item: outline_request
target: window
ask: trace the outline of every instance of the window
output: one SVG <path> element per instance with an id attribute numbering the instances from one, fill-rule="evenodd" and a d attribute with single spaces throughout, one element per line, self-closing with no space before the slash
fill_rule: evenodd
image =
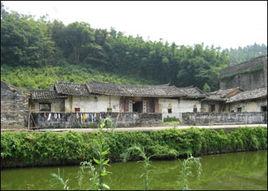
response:
<path id="1" fill-rule="evenodd" d="M 240 107 L 238 107 L 237 110 L 237 112 L 242 112 L 242 108 Z"/>
<path id="2" fill-rule="evenodd" d="M 39 111 L 42 111 L 51 112 L 51 103 L 39 103 Z"/>
<path id="3" fill-rule="evenodd" d="M 80 112 L 80 108 L 75 108 L 75 112 Z"/>
<path id="4" fill-rule="evenodd" d="M 262 112 L 266 112 L 267 110 L 267 106 L 261 106 L 261 110 Z"/>
<path id="5" fill-rule="evenodd" d="M 134 112 L 142 113 L 143 109 L 143 105 L 142 101 L 138 101 L 134 102 L 130 102 L 134 104 L 131 104 L 133 111 Z"/>
<path id="6" fill-rule="evenodd" d="M 107 112 L 112 112 L 112 108 L 107 108 Z"/>
<path id="7" fill-rule="evenodd" d="M 197 113 L 197 107 L 198 106 L 194 105 L 193 110 L 194 113 Z"/>
<path id="8" fill-rule="evenodd" d="M 170 107 L 168 110 L 168 113 L 172 113 L 172 109 Z"/>
<path id="9" fill-rule="evenodd" d="M 212 106 L 211 104 L 210 110 L 211 112 L 215 112 L 215 104 L 213 104 Z"/>

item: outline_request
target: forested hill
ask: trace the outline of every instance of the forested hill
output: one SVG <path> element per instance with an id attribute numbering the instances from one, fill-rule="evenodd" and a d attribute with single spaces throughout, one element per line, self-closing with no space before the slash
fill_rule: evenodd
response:
<path id="1" fill-rule="evenodd" d="M 235 49 L 228 49 L 226 50 L 229 56 L 230 64 L 231 65 L 235 65 L 240 63 L 251 59 L 252 58 L 257 57 L 263 55 L 267 55 L 267 46 L 264 44 L 259 45 L 255 43 L 256 44 L 245 46 L 247 47 L 239 47 Z"/>
<path id="2" fill-rule="evenodd" d="M 227 52 L 223 51 L 219 48 L 207 47 L 202 44 L 198 44 L 192 47 L 188 46 L 179 46 L 174 43 L 170 44 L 162 41 L 146 41 L 139 37 L 127 36 L 113 29 L 109 30 L 97 29 L 92 28 L 88 23 L 81 22 L 77 22 L 65 25 L 60 21 L 48 21 L 44 18 L 35 19 L 31 16 L 26 15 L 22 15 L 16 12 L 8 12 L 3 8 L 1 3 L 1 78 L 6 81 L 16 86 L 28 88 L 46 88 L 57 81 L 62 80 L 76 82 L 84 82 L 94 80 L 120 83 L 153 84 L 160 84 L 169 83 L 178 86 L 188 86 L 193 85 L 206 90 L 216 90 L 218 87 L 218 74 L 221 69 L 227 66 L 229 62 Z"/>

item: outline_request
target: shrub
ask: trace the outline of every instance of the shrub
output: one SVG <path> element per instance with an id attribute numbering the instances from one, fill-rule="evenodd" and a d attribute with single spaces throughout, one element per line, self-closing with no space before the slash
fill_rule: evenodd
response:
<path id="1" fill-rule="evenodd" d="M 143 132 L 103 132 L 106 141 L 110 151 L 109 158 L 112 161 L 121 161 L 120 155 L 133 145 L 138 145 L 144 148 L 146 155 L 153 155 L 154 159 L 185 157 L 190 154 L 197 156 L 207 154 L 230 152 L 243 151 L 262 150 L 267 149 L 267 129 L 258 127 L 256 128 L 242 128 L 233 130 L 228 132 L 205 129 L 199 129 L 193 128 L 181 130 L 177 129 L 171 129 L 159 131 Z M 27 166 L 32 165 L 46 165 L 49 160 L 53 164 L 66 164 L 71 163 L 79 164 L 79 162 L 93 159 L 94 155 L 94 143 L 97 137 L 97 133 L 59 132 L 2 132 L 1 141 L 1 158 L 3 162 L 3 166 L 14 165 L 19 162 Z M 139 154 L 133 154 L 128 160 L 135 160 L 139 159 Z"/>

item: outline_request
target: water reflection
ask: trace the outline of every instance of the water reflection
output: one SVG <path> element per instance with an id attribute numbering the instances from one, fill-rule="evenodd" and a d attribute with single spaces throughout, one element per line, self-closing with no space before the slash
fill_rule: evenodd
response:
<path id="1" fill-rule="evenodd" d="M 189 179 L 189 188 L 194 189 L 267 189 L 267 151 L 262 151 L 258 152 L 247 152 L 205 156 L 201 157 L 202 169 L 202 174 L 199 180 L 193 177 Z M 51 177 L 51 173 L 57 173 L 58 169 L 57 167 L 44 167 L 42 168 L 30 168 L 5 170 L 1 171 L 1 189 L 63 189 Z M 111 176 L 107 177 L 106 181 L 111 188 L 112 189 L 143 189 L 143 182 L 140 176 L 143 171 L 142 163 L 130 162 L 127 163 L 115 163 L 111 165 L 108 170 L 112 172 Z M 180 174 L 181 166 L 179 161 L 152 161 L 153 168 L 150 177 L 149 189 L 179 189 L 178 181 L 180 181 Z M 72 189 L 78 189 L 78 175 L 79 167 L 72 166 L 70 167 L 59 167 L 64 179 L 69 179 L 69 184 Z M 82 189 L 87 189 L 89 186 L 85 177 L 82 184 Z"/>

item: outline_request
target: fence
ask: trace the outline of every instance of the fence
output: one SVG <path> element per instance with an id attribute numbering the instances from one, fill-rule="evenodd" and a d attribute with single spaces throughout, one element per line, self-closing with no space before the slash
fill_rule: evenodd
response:
<path id="1" fill-rule="evenodd" d="M 190 125 L 207 125 L 228 124 L 263 124 L 267 123 L 267 112 L 244 112 L 240 113 L 182 113 L 182 120 L 183 124 Z"/>
<path id="2" fill-rule="evenodd" d="M 160 124 L 162 121 L 162 113 L 121 113 L 113 112 L 109 113 L 105 112 L 96 113 L 80 112 L 75 113 L 31 113 L 30 127 L 33 128 L 82 128 L 96 127 L 100 120 L 106 117 L 110 117 L 113 121 L 117 127 L 146 126 L 150 126 Z"/>

